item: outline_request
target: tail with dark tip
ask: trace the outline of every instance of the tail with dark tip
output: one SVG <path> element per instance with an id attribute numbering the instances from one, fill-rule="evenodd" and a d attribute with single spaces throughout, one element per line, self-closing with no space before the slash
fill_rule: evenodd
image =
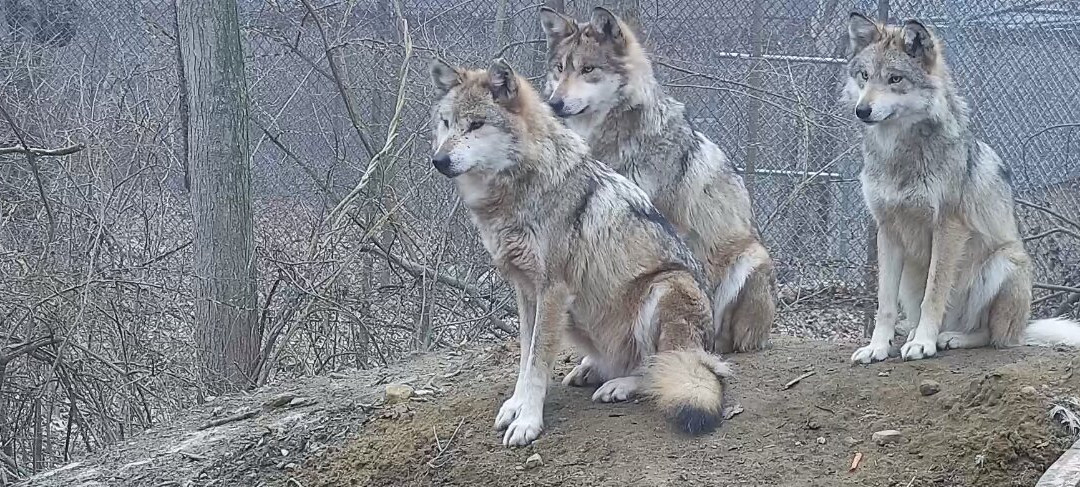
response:
<path id="1" fill-rule="evenodd" d="M 673 422 L 680 431 L 691 434 L 707 433 L 716 429 L 723 422 L 726 379 L 733 376 L 730 366 L 718 357 L 701 350 L 679 350 L 663 352 L 654 356 L 646 370 L 644 378 L 644 393 L 653 399 L 663 414 Z"/>

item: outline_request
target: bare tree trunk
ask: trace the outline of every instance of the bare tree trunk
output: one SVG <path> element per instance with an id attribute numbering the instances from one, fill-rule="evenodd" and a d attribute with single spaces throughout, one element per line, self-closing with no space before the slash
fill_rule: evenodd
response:
<path id="1" fill-rule="evenodd" d="M 236 0 L 182 0 L 176 5 L 183 75 L 188 108 L 188 140 L 187 155 L 191 186 L 190 194 L 194 224 L 194 248 L 196 341 L 199 347 L 198 361 L 203 380 L 213 392 L 246 387 L 254 383 L 260 338 L 257 327 L 257 319 L 252 198 L 248 127 L 248 103 Z"/>

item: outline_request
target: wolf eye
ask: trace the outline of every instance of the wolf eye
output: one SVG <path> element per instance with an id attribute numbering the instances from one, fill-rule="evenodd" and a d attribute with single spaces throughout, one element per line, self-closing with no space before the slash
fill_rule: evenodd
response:
<path id="1" fill-rule="evenodd" d="M 864 81 L 868 80 L 868 73 L 865 71 L 859 71 L 858 75 L 860 79 Z"/>
<path id="2" fill-rule="evenodd" d="M 468 131 L 474 131 L 484 126 L 485 123 L 482 121 L 472 121 L 468 127 Z"/>
<path id="3" fill-rule="evenodd" d="M 889 84 L 895 84 L 899 83 L 903 80 L 903 76 L 893 75 L 888 80 Z"/>
<path id="4" fill-rule="evenodd" d="M 587 74 L 592 72 L 596 69 L 595 68 L 594 66 L 584 66 L 581 70 L 582 75 L 583 74 Z"/>

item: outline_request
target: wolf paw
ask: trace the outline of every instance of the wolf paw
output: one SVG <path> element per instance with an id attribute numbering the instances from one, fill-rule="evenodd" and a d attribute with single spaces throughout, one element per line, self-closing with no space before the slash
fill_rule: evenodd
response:
<path id="1" fill-rule="evenodd" d="M 872 344 L 858 349 L 852 354 L 851 361 L 854 363 L 869 364 L 873 362 L 883 361 L 888 358 L 890 345 L 888 343 L 882 344 Z"/>
<path id="2" fill-rule="evenodd" d="M 606 382 L 595 391 L 592 397 L 593 401 L 609 403 L 627 401 L 636 394 L 640 384 L 640 377 L 632 376 L 613 379 Z"/>
<path id="3" fill-rule="evenodd" d="M 901 355 L 904 360 L 919 360 L 935 356 L 937 351 L 935 340 L 926 340 L 917 338 L 904 344 L 901 348 Z"/>
<path id="4" fill-rule="evenodd" d="M 586 356 L 582 359 L 581 363 L 565 376 L 562 382 L 565 385 L 570 386 L 581 387 L 603 383 L 603 381 L 594 365 L 595 363 L 591 357 Z"/>
<path id="5" fill-rule="evenodd" d="M 941 351 L 959 348 L 963 348 L 961 343 L 965 337 L 965 333 L 953 332 L 943 332 L 938 335 L 936 346 L 937 349 Z"/>
<path id="6" fill-rule="evenodd" d="M 497 430 L 506 430 L 503 437 L 503 445 L 508 446 L 524 446 L 533 442 L 539 435 L 543 428 L 542 410 L 530 406 L 516 395 L 504 402 L 496 418 L 495 425 Z"/>

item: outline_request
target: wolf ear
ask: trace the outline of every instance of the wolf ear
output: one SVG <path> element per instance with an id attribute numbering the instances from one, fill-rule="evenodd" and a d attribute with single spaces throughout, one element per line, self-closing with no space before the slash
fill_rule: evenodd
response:
<path id="1" fill-rule="evenodd" d="M 518 93 L 517 77 L 512 67 L 502 58 L 497 58 L 493 62 L 488 71 L 492 96 L 498 102 L 507 102 L 515 99 Z"/>
<path id="2" fill-rule="evenodd" d="M 871 44 L 878 41 L 881 37 L 881 30 L 875 22 L 862 14 L 853 11 L 849 16 L 848 33 L 853 56 L 858 53 Z"/>
<path id="3" fill-rule="evenodd" d="M 603 7 L 595 7 L 592 12 L 590 23 L 591 27 L 599 34 L 602 39 L 609 40 L 622 43 L 624 37 L 622 31 L 618 18 L 609 10 Z"/>
<path id="4" fill-rule="evenodd" d="M 933 36 L 927 28 L 917 20 L 912 19 L 905 21 L 902 31 L 905 51 L 909 56 L 920 59 L 926 64 L 930 64 L 934 61 L 935 43 Z"/>
<path id="5" fill-rule="evenodd" d="M 436 59 L 431 64 L 430 69 L 433 85 L 441 96 L 445 94 L 461 82 L 461 75 L 459 71 L 440 60 Z"/>
<path id="6" fill-rule="evenodd" d="M 548 7 L 545 6 L 540 8 L 539 14 L 542 27 L 546 35 L 549 50 L 567 37 L 572 35 L 577 32 L 577 26 L 576 21 L 563 15 Z"/>

